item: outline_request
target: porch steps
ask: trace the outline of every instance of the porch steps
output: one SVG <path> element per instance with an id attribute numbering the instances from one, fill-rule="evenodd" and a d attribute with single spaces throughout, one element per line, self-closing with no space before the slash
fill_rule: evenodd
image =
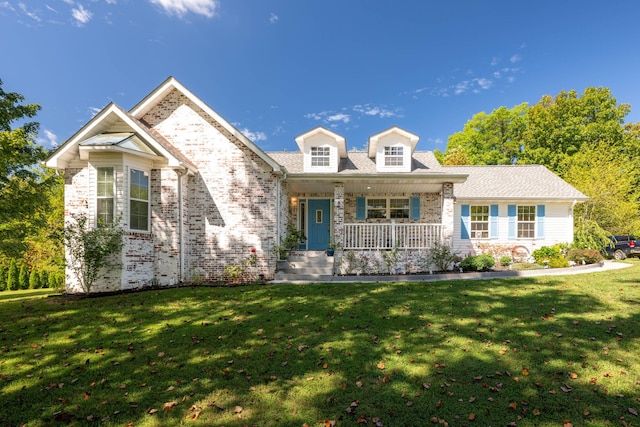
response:
<path id="1" fill-rule="evenodd" d="M 305 281 L 312 280 L 317 281 L 330 280 L 333 275 L 334 258 L 326 256 L 325 251 L 302 251 L 292 253 L 286 260 L 278 261 L 278 270 L 274 280 L 299 281 Z"/>

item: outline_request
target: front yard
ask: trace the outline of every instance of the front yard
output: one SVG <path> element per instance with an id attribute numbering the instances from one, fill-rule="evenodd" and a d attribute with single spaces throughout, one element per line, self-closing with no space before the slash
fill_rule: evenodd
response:
<path id="1" fill-rule="evenodd" d="M 181 288 L 85 299 L 49 296 L 50 290 L 0 293 L 0 425 L 17 426 L 73 425 L 162 426 L 180 425 L 269 426 L 381 425 L 388 426 L 439 425 L 462 426 L 640 426 L 640 260 L 627 260 L 633 267 L 615 271 L 568 276 L 422 283 L 354 283 Z"/>

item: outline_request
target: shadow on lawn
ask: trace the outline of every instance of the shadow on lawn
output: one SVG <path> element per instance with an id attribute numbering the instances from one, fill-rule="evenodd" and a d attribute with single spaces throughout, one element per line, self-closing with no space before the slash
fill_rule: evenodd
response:
<path id="1" fill-rule="evenodd" d="M 607 311 L 607 302 L 559 278 L 395 284 L 346 284 L 286 285 L 266 287 L 177 289 L 86 300 L 58 301 L 65 307 L 34 306 L 2 332 L 3 359 L 17 359 L 20 373 L 2 372 L 3 398 L 2 425 L 48 425 L 53 422 L 122 424 L 177 425 L 188 421 L 195 425 L 316 425 L 321 420 L 335 420 L 342 426 L 379 420 L 384 425 L 426 425 L 433 416 L 454 425 L 466 425 L 472 413 L 478 425 L 515 422 L 521 425 L 556 425 L 565 419 L 580 424 L 616 425 L 634 403 L 632 396 L 615 396 L 639 378 L 624 378 L 620 372 L 637 370 L 634 359 L 616 359 L 617 351 L 631 351 L 640 333 L 638 309 L 617 313 Z M 65 332 L 69 313 L 83 321 Z M 47 337 L 67 334 L 62 343 L 47 343 Z M 611 377 L 599 376 L 603 365 L 612 366 Z"/>

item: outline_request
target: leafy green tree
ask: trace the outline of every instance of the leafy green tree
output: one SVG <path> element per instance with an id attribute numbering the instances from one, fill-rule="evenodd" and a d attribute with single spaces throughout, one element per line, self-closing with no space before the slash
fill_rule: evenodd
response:
<path id="1" fill-rule="evenodd" d="M 5 291 L 7 288 L 8 266 L 7 268 L 5 265 L 0 265 L 0 291 Z"/>
<path id="2" fill-rule="evenodd" d="M 23 104 L 24 97 L 17 93 L 4 91 L 0 80 L 0 253 L 14 257 L 21 256 L 25 249 L 24 239 L 37 224 L 34 212 L 39 208 L 47 204 L 47 193 L 46 188 L 50 186 L 54 176 L 44 171 L 39 164 L 46 156 L 46 150 L 35 142 L 39 127 L 38 123 L 31 121 L 41 107 L 36 104 Z M 13 127 L 13 123 L 20 123 L 19 127 Z"/>
<path id="3" fill-rule="evenodd" d="M 29 288 L 29 271 L 26 265 L 22 264 L 19 270 L 19 280 L 18 278 L 19 289 L 20 289 L 24 290 Z"/>
<path id="4" fill-rule="evenodd" d="M 629 104 L 619 104 L 608 88 L 588 87 L 580 97 L 575 90 L 561 92 L 554 97 L 545 94 L 537 104 L 530 107 L 527 113 L 527 129 L 523 136 L 524 151 L 520 157 L 521 163 L 534 164 L 542 164 L 558 174 L 564 177 L 564 167 L 568 162 L 568 158 L 595 144 L 605 142 L 612 146 L 621 146 L 625 144 L 624 119 L 630 111 Z"/>
<path id="5" fill-rule="evenodd" d="M 14 259 L 12 259 L 9 266 L 7 281 L 7 288 L 11 290 L 19 290 L 19 269 L 17 265 L 17 261 Z"/>
<path id="6" fill-rule="evenodd" d="M 601 142 L 587 147 L 571 156 L 563 167 L 566 171 L 565 179 L 589 197 L 588 201 L 579 204 L 575 207 L 574 218 L 581 218 L 583 224 L 588 224 L 592 221 L 611 234 L 640 233 L 639 194 L 636 184 L 640 175 L 637 162 L 630 162 L 620 152 L 623 148 L 612 146 L 606 142 Z"/>
<path id="7" fill-rule="evenodd" d="M 496 109 L 490 113 L 481 112 L 473 116 L 464 126 L 463 130 L 450 136 L 444 158 L 443 164 L 460 164 L 485 165 L 492 165 L 513 164 L 518 160 L 522 147 L 523 135 L 527 128 L 527 117 L 528 103 L 523 103 L 510 109 L 503 106 Z"/>

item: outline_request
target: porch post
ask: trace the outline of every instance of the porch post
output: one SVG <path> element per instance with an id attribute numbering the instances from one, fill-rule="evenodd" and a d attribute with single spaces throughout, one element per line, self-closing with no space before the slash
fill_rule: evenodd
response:
<path id="1" fill-rule="evenodd" d="M 455 199 L 453 189 L 453 183 L 444 183 L 442 189 L 443 193 L 442 206 L 442 215 L 441 219 L 442 227 L 442 234 L 441 239 L 442 243 L 450 245 L 453 244 L 454 222 L 454 207 Z"/>
<path id="2" fill-rule="evenodd" d="M 342 251 L 344 231 L 344 183 L 335 182 L 334 185 L 334 210 L 333 214 L 334 222 L 334 231 L 333 242 L 336 247 L 336 255 L 337 257 L 341 255 Z"/>

